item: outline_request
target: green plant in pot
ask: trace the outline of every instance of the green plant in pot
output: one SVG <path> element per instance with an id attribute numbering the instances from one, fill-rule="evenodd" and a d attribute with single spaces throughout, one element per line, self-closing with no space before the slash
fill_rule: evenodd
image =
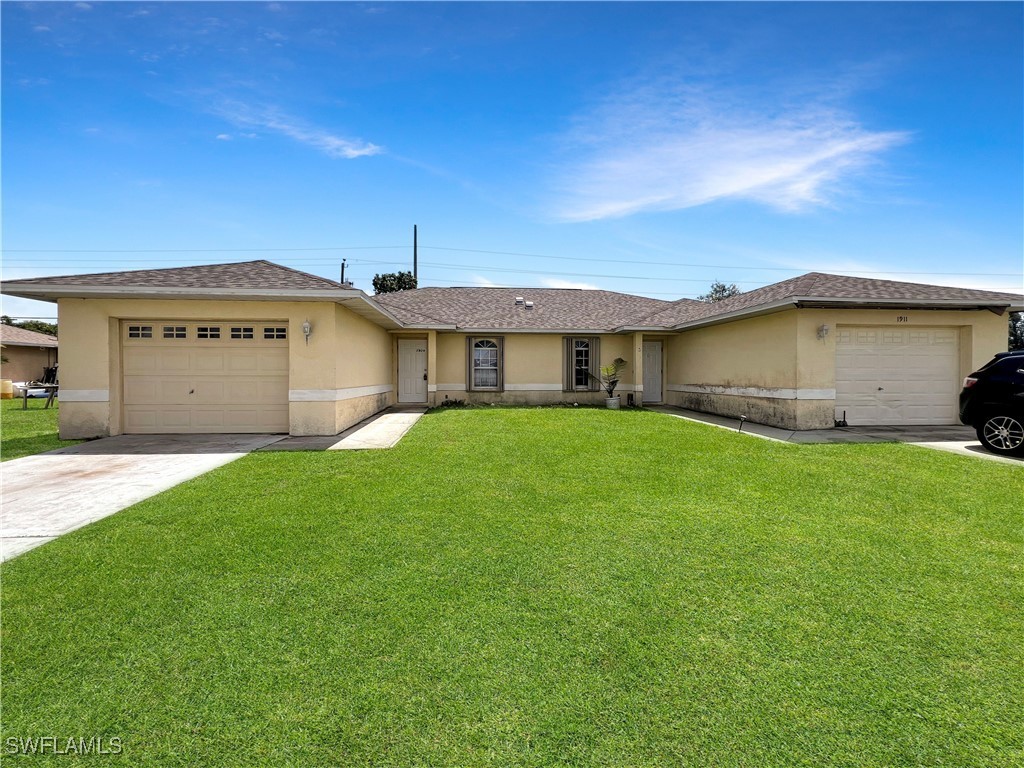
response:
<path id="1" fill-rule="evenodd" d="M 625 370 L 627 363 L 623 358 L 616 358 L 612 363 L 601 367 L 599 376 L 588 372 L 588 376 L 595 380 L 599 381 L 601 385 L 607 394 L 606 403 L 606 407 L 610 409 L 620 409 L 620 397 L 614 394 L 615 390 L 619 383 Z"/>

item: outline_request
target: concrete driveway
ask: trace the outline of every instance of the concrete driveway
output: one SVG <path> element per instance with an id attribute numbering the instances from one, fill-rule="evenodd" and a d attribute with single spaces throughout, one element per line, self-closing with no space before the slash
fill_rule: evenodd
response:
<path id="1" fill-rule="evenodd" d="M 973 428 L 960 425 L 932 426 L 887 426 L 849 427 L 819 430 L 793 431 L 750 422 L 741 423 L 738 419 L 697 412 L 671 406 L 654 406 L 649 409 L 680 418 L 705 423 L 755 436 L 779 441 L 805 444 L 824 443 L 864 443 L 899 442 L 1024 467 L 1024 457 L 1009 457 L 996 455 L 984 449 L 978 440 Z"/>
<path id="2" fill-rule="evenodd" d="M 283 435 L 124 435 L 89 442 L 0 464 L 0 477 L 3 493 L 0 508 L 0 561 L 9 559 L 58 536 L 93 522 L 281 439 Z"/>

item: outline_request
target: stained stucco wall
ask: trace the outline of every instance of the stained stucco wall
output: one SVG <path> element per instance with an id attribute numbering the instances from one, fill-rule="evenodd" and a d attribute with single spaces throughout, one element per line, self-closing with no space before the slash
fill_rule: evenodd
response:
<path id="1" fill-rule="evenodd" d="M 1007 318 L 985 310 L 967 311 L 880 309 L 792 309 L 773 314 L 685 331 L 666 342 L 667 399 L 670 404 L 728 416 L 745 415 L 752 420 L 791 429 L 815 429 L 832 427 L 835 417 L 836 349 L 837 326 L 881 326 L 951 328 L 958 330 L 961 377 L 978 368 L 997 352 L 1006 350 Z M 830 327 L 824 340 L 817 333 L 822 324 Z"/>
<path id="2" fill-rule="evenodd" d="M 119 327 L 122 320 L 164 320 L 169 319 L 222 321 L 265 320 L 286 323 L 289 329 L 289 417 L 291 434 L 334 434 L 390 403 L 391 390 L 389 334 L 333 302 L 202 301 L 192 300 L 62 299 L 57 303 L 62 334 L 60 436 L 73 439 L 121 433 L 121 372 Z M 307 344 L 302 325 L 308 320 L 313 328 Z"/>

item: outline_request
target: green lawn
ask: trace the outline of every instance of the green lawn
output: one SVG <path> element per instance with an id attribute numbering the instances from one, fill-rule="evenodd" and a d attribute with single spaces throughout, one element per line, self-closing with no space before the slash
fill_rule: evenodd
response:
<path id="1" fill-rule="evenodd" d="M 0 400 L 0 462 L 35 454 L 78 443 L 78 440 L 59 440 L 57 436 L 57 425 L 58 403 L 48 409 L 44 409 L 45 399 L 30 398 L 28 402 L 28 410 L 23 410 L 23 399 Z"/>
<path id="2" fill-rule="evenodd" d="M 125 752 L 108 763 L 137 766 L 595 766 L 1020 766 L 1024 761 L 1024 472 L 1016 467 L 902 445 L 797 446 L 774 443 L 649 412 L 544 409 L 433 412 L 389 452 L 257 453 L 15 559 L 3 567 L 3 736 L 121 737 Z"/>

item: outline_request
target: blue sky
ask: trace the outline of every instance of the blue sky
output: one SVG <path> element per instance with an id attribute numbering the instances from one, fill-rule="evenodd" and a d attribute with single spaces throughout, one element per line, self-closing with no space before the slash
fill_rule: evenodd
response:
<path id="1" fill-rule="evenodd" d="M 749 289 L 812 270 L 1007 290 L 1024 290 L 1024 81 L 1024 17 L 1021 3 L 599 3 L 2 3 L 3 274 L 5 278 L 170 266 L 264 258 L 336 279 L 342 257 L 356 285 L 370 292 L 373 273 L 410 267 L 413 223 L 419 226 L 421 285 L 596 286 L 670 299 L 703 293 L 714 279 Z M 5 313 L 52 317 L 53 306 L 4 297 Z"/>

